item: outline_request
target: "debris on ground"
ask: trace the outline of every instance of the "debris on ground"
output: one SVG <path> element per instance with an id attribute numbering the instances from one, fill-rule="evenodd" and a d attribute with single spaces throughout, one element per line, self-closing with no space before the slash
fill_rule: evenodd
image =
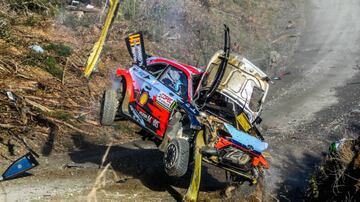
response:
<path id="1" fill-rule="evenodd" d="M 101 167 L 100 165 L 93 163 L 88 162 L 84 163 L 81 163 L 71 162 L 66 164 L 62 167 L 65 168 L 83 168 L 87 169 L 89 168 L 100 169 Z"/>
<path id="2" fill-rule="evenodd" d="M 233 193 L 236 189 L 236 186 L 232 185 L 231 185 L 229 186 L 225 189 L 225 190 L 224 194 L 227 199 L 231 198 L 233 194 Z"/>
<path id="3" fill-rule="evenodd" d="M 274 75 L 277 70 L 278 67 L 281 63 L 281 57 L 280 53 L 279 53 L 276 51 L 272 51 L 270 52 L 269 65 L 269 69 L 268 71 L 269 75 Z"/>
<path id="4" fill-rule="evenodd" d="M 37 53 L 42 53 L 40 54 L 44 53 L 44 50 L 41 46 L 37 45 L 32 45 L 28 47 Z"/>
<path id="5" fill-rule="evenodd" d="M 279 75 L 272 78 L 274 80 L 282 80 L 286 75 L 290 75 L 292 73 L 290 72 L 281 71 L 277 74 Z"/>
<path id="6" fill-rule="evenodd" d="M 34 155 L 30 152 L 29 152 L 12 163 L 0 177 L 0 181 L 13 179 L 23 174 L 27 171 L 34 168 L 39 165 L 38 161 L 35 159 Z"/>

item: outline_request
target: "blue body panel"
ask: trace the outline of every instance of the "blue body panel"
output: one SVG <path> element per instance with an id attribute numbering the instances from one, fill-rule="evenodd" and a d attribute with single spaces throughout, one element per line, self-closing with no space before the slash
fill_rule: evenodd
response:
<path id="1" fill-rule="evenodd" d="M 197 130 L 201 129 L 201 125 L 196 116 L 199 115 L 199 111 L 192 105 L 188 102 L 184 102 L 181 100 L 179 100 L 178 103 L 179 106 L 186 111 L 191 125 L 189 126 L 193 129 L 197 129 Z"/>
<path id="2" fill-rule="evenodd" d="M 35 167 L 39 164 L 38 163 L 31 153 L 29 153 L 15 161 L 5 172 L 2 176 L 4 179 L 11 178 L 22 173 Z"/>
<path id="3" fill-rule="evenodd" d="M 261 153 L 267 149 L 268 147 L 268 143 L 264 142 L 263 142 L 255 137 L 248 134 L 242 131 L 238 130 L 234 127 L 232 125 L 224 123 L 225 127 L 232 137 L 232 142 L 239 145 L 243 146 L 247 149 L 256 151 L 257 153 Z"/>
<path id="4" fill-rule="evenodd" d="M 145 89 L 145 86 L 148 86 L 147 90 L 150 98 L 159 94 L 160 93 L 164 93 L 174 99 L 178 105 L 180 107 L 186 111 L 191 123 L 191 128 L 195 128 L 197 129 L 201 127 L 201 125 L 197 119 L 196 117 L 199 113 L 197 109 L 192 105 L 188 102 L 183 100 L 183 98 L 182 98 L 170 89 L 156 79 L 156 78 L 140 67 L 134 66 L 134 67 L 130 69 L 130 75 L 131 73 L 133 79 L 138 85 L 141 89 Z M 142 119 L 137 117 L 133 117 L 142 125 L 144 125 L 140 120 Z M 134 112 L 134 109 L 130 109 L 133 110 Z"/>

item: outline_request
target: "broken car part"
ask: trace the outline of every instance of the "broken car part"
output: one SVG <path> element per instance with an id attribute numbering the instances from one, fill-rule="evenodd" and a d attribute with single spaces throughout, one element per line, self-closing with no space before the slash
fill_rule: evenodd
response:
<path id="1" fill-rule="evenodd" d="M 146 63 L 147 56 L 145 52 L 145 50 L 142 32 L 137 32 L 139 33 L 132 34 L 128 36 L 125 40 L 129 54 L 133 58 L 133 62 L 137 64 L 138 66 L 146 68 L 147 64 Z"/>
<path id="2" fill-rule="evenodd" d="M 213 80 L 213 82 L 210 86 L 207 93 L 206 98 L 208 98 L 212 96 L 219 85 L 223 77 L 227 66 L 230 53 L 230 32 L 229 28 L 225 25 L 224 26 L 224 44 L 223 55 L 222 55 L 217 58 L 221 60 L 221 62 Z M 207 76 L 209 75 L 205 74 L 203 74 Z M 210 66 L 207 67 L 210 68 Z"/>
<path id="3" fill-rule="evenodd" d="M 18 176 L 19 176 L 29 170 L 39 165 L 38 161 L 35 158 L 31 152 L 30 152 L 25 155 L 21 157 L 12 163 L 2 175 L 0 178 L 0 181 L 12 179 Z"/>

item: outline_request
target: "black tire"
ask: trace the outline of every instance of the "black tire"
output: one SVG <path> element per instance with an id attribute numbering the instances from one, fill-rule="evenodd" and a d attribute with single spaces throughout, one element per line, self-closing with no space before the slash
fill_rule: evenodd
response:
<path id="1" fill-rule="evenodd" d="M 123 79 L 122 78 L 118 80 L 119 83 L 116 92 L 118 103 L 118 108 L 117 113 L 115 119 L 115 120 L 120 119 L 118 120 L 123 119 L 126 117 L 122 112 L 122 108 L 121 107 L 123 102 L 124 96 L 124 89 L 126 89 L 125 84 Z"/>
<path id="2" fill-rule="evenodd" d="M 187 140 L 179 138 L 174 138 L 167 146 L 164 155 L 164 159 L 165 169 L 166 173 L 170 176 L 181 177 L 187 172 L 189 159 L 189 144 Z"/>
<path id="3" fill-rule="evenodd" d="M 109 89 L 104 92 L 103 102 L 101 108 L 102 106 L 101 113 L 101 124 L 104 125 L 112 125 L 113 123 L 119 107 L 119 101 L 117 98 L 117 93 L 115 90 Z"/>

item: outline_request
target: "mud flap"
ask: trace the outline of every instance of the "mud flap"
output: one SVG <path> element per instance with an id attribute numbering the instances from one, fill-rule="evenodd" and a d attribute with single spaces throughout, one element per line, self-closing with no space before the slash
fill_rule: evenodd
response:
<path id="1" fill-rule="evenodd" d="M 39 165 L 38 161 L 35 158 L 31 152 L 30 152 L 25 155 L 21 157 L 11 164 L 7 169 L 2 175 L 0 178 L 0 181 L 5 180 L 11 179 L 16 177 L 35 167 Z"/>
<path id="2" fill-rule="evenodd" d="M 203 130 L 200 130 L 197 135 L 196 137 L 196 141 L 194 155 L 195 162 L 194 164 L 194 168 L 191 180 L 191 183 L 182 201 L 189 202 L 197 201 L 199 190 L 201 179 L 202 156 L 202 155 L 199 150 L 204 146 L 205 146 L 203 134 Z"/>

